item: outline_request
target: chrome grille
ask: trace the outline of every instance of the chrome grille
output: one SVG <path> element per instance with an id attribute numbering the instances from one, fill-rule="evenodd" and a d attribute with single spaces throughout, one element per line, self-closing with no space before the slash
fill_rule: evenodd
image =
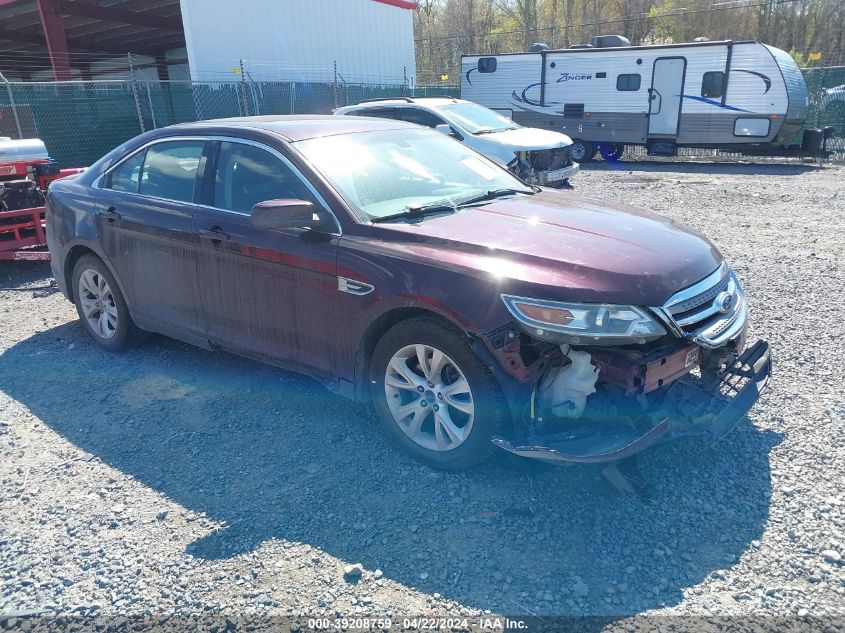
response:
<path id="1" fill-rule="evenodd" d="M 747 310 L 744 295 L 737 279 L 725 262 L 720 267 L 703 280 L 675 294 L 662 306 L 654 310 L 677 335 L 692 339 L 700 345 L 711 348 L 718 347 L 739 334 L 745 325 Z"/>

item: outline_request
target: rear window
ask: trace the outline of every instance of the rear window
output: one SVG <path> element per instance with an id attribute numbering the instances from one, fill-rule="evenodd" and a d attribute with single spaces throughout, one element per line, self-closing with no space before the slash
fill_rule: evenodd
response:
<path id="1" fill-rule="evenodd" d="M 204 145 L 203 141 L 174 141 L 156 144 L 148 148 L 142 171 L 139 192 L 142 194 L 170 200 L 188 202 L 193 201 L 197 172 Z"/>
<path id="2" fill-rule="evenodd" d="M 617 76 L 616 87 L 617 91 L 636 91 L 640 89 L 641 83 L 641 74 L 621 74 Z"/>

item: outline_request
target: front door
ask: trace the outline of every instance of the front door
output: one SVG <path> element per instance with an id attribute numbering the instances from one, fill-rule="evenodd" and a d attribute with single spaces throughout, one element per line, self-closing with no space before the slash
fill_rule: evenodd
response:
<path id="1" fill-rule="evenodd" d="M 664 57 L 654 61 L 652 85 L 649 91 L 649 136 L 677 137 L 683 92 L 686 64 L 686 59 L 682 57 Z"/>
<path id="2" fill-rule="evenodd" d="M 133 319 L 142 327 L 188 340 L 201 335 L 204 325 L 197 292 L 196 260 L 197 246 L 192 229 L 195 188 L 203 165 L 206 141 L 189 139 L 158 142 L 124 160 L 106 175 L 97 200 L 97 223 L 100 243 L 125 292 Z"/>
<path id="3" fill-rule="evenodd" d="M 281 154 L 270 148 L 246 142 L 220 141 L 216 152 L 214 172 L 205 179 L 204 203 L 196 211 L 194 229 L 202 243 L 198 265 L 199 289 L 206 314 L 207 335 L 213 344 L 235 351 L 329 373 L 334 362 L 333 341 L 336 335 L 338 303 L 337 253 L 338 227 L 328 212 L 321 213 L 322 230 L 304 229 L 271 230 L 252 226 L 251 211 L 255 203 L 276 199 L 303 199 L 314 203 L 321 211 L 326 209 L 325 203 Z"/>

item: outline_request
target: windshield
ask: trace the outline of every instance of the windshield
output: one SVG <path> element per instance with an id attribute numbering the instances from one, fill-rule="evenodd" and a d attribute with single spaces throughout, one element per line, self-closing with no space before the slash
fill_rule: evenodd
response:
<path id="1" fill-rule="evenodd" d="M 531 189 L 507 171 L 458 142 L 438 132 L 404 128 L 337 135 L 300 141 L 295 145 L 332 184 L 352 208 L 358 211 L 362 217 L 373 219 L 397 213 L 407 209 L 438 202 L 447 204 L 498 189 L 513 189 L 519 192 L 532 193 Z"/>
<path id="2" fill-rule="evenodd" d="M 471 134 L 516 129 L 521 127 L 509 119 L 485 107 L 472 103 L 460 103 L 451 105 L 441 106 L 436 110 L 446 113 Z"/>

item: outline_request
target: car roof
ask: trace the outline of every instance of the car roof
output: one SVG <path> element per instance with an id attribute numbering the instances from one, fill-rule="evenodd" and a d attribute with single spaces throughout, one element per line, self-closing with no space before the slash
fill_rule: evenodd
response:
<path id="1" fill-rule="evenodd" d="M 349 109 L 363 107 L 377 107 L 382 105 L 397 106 L 408 106 L 410 105 L 427 107 L 436 107 L 446 105 L 452 105 L 456 103 L 472 103 L 468 101 L 449 97 L 399 97 L 395 98 L 390 98 L 366 100 L 352 106 L 348 106 Z"/>
<path id="2" fill-rule="evenodd" d="M 419 126 L 401 121 L 366 117 L 341 117 L 329 115 L 268 115 L 258 116 L 214 119 L 181 124 L 164 128 L 171 132 L 207 133 L 212 134 L 225 130 L 236 131 L 240 129 L 264 130 L 273 133 L 293 142 L 320 137 L 360 132 L 396 129 L 415 129 Z"/>

